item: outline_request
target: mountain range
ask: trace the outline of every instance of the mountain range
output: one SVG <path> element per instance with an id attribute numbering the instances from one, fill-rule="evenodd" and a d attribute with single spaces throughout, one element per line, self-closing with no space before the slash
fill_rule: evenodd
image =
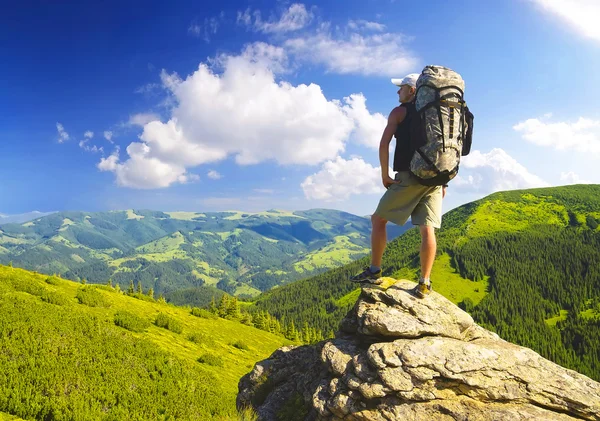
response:
<path id="1" fill-rule="evenodd" d="M 228 212 L 201 213 L 136 210 L 101 212 L 59 212 L 21 224 L 0 224 L 0 262 L 48 274 L 58 274 L 73 280 L 83 279 L 93 283 L 105 283 L 109 279 L 125 288 L 130 282 L 141 283 L 143 290 L 151 288 L 158 294 L 202 286 L 213 286 L 236 296 L 254 296 L 273 287 L 313 275 L 354 260 L 369 253 L 370 240 L 370 221 L 366 218 L 335 210 L 315 209 L 292 212 L 273 210 L 260 213 Z M 390 226 L 389 238 L 394 238 L 407 228 Z"/>

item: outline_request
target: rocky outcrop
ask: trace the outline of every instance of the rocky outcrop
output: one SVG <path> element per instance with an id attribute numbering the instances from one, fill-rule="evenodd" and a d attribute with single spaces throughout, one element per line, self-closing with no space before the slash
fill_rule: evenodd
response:
<path id="1" fill-rule="evenodd" d="M 268 359 L 255 364 L 254 370 L 239 381 L 238 408 L 252 406 L 263 421 L 324 420 L 364 421 L 415 420 L 515 421 L 520 420 L 600 420 L 600 384 L 578 373 L 550 362 L 531 350 L 507 342 L 476 324 L 469 315 L 435 292 L 423 300 L 416 298 L 411 291 L 415 283 L 388 279 L 381 285 L 365 287 L 354 308 L 342 322 L 336 338 L 311 346 L 280 348 Z"/>

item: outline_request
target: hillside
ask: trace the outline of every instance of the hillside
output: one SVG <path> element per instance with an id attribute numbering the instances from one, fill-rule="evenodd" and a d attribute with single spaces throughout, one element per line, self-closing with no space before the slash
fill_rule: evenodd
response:
<path id="1" fill-rule="evenodd" d="M 434 289 L 472 314 L 476 322 L 496 332 L 504 339 L 531 348 L 546 358 L 600 381 L 600 204 L 600 185 L 580 185 L 496 193 L 478 201 L 462 206 L 447 213 L 438 236 L 438 253 L 432 277 Z M 348 265 L 266 293 L 255 302 L 256 307 L 299 324 L 306 322 L 330 335 L 358 297 L 358 288 L 346 280 L 368 263 L 367 257 Z M 384 275 L 396 278 L 417 279 L 419 234 L 414 228 L 389 244 L 384 259 Z"/>
<path id="2" fill-rule="evenodd" d="M 82 419 L 105 420 L 236 420 L 235 401 L 238 379 L 250 370 L 256 361 L 266 357 L 276 349 L 290 342 L 281 337 L 242 324 L 238 321 L 218 318 L 205 312 L 193 316 L 188 308 L 177 307 L 143 296 L 136 298 L 125 295 L 115 287 L 83 284 L 0 265 L 0 394 L 0 419 L 7 419 L 65 420 Z"/>
<path id="3" fill-rule="evenodd" d="M 0 226 L 0 263 L 7 264 L 48 274 L 58 274 L 72 280 L 84 279 L 93 283 L 104 283 L 109 279 L 125 288 L 132 280 L 136 283 L 141 282 L 143 289 L 153 288 L 157 294 L 181 289 L 208 286 L 216 287 L 233 295 L 254 296 L 275 286 L 309 276 L 352 261 L 368 253 L 370 238 L 370 220 L 339 211 L 315 209 L 306 211 L 290 212 L 272 210 L 260 213 L 224 212 L 210 213 L 160 212 L 135 210 L 93 213 L 85 212 L 60 212 L 22 224 L 4 224 Z M 391 235 L 399 235 L 399 230 Z"/>

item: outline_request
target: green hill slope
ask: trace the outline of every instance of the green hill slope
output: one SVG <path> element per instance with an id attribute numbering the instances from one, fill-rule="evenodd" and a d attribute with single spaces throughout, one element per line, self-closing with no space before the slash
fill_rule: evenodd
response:
<path id="1" fill-rule="evenodd" d="M 600 195 L 599 185 L 583 185 L 496 193 L 485 198 L 453 210 L 444 215 L 442 227 L 438 235 L 438 253 L 432 277 L 434 289 L 469 311 L 479 323 L 497 332 L 505 339 L 532 348 L 547 358 L 600 380 Z M 299 324 L 306 322 L 326 332 L 333 331 L 357 297 L 358 289 L 346 279 L 368 263 L 367 257 L 340 268 L 266 293 L 255 302 L 256 307 Z M 384 275 L 416 280 L 419 265 L 418 246 L 421 239 L 414 228 L 388 244 L 384 258 Z"/>
<path id="2" fill-rule="evenodd" d="M 98 420 L 163 420 L 174 419 L 197 420 L 221 420 L 236 419 L 235 400 L 238 379 L 250 370 L 256 361 L 266 358 L 277 348 L 290 342 L 282 338 L 235 321 L 192 316 L 188 309 L 154 301 L 127 296 L 108 286 L 84 285 L 15 268 L 0 266 L 0 392 L 0 412 L 6 418 L 10 414 L 26 419 L 51 420 L 91 419 Z"/>
<path id="3" fill-rule="evenodd" d="M 60 212 L 22 224 L 5 224 L 0 227 L 0 263 L 51 274 L 56 273 L 73 280 L 85 279 L 93 283 L 105 283 L 109 278 L 125 288 L 132 279 L 136 284 L 140 282 L 145 290 L 152 288 L 158 293 L 202 286 L 217 287 L 233 295 L 256 296 L 262 291 L 345 264 L 368 253 L 370 233 L 370 220 L 335 210 L 314 209 L 309 211 L 289 212 L 274 210 L 260 213 L 224 212 L 207 213 L 142 211 L 136 210 L 92 213 L 80 212 Z"/>

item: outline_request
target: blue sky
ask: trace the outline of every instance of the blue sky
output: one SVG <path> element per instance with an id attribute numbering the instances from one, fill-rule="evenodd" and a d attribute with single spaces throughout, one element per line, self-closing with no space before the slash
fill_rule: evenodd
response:
<path id="1" fill-rule="evenodd" d="M 424 11 L 418 1 L 363 0 L 292 3 L 279 1 L 199 2 L 193 1 L 155 2 L 14 2 L 4 7 L 0 22 L 0 52 L 4 58 L 0 78 L 0 214 L 15 214 L 33 211 L 143 209 L 199 211 L 334 208 L 365 216 L 373 211 L 382 193 L 377 148 L 388 113 L 399 103 L 390 78 L 421 71 L 426 64 L 440 64 L 457 70 L 466 81 L 466 99 L 476 118 L 472 155 L 463 159 L 459 177 L 451 183 L 444 205 L 446 210 L 499 190 L 580 183 L 600 183 L 597 163 L 600 156 L 600 34 L 600 4 L 595 0 L 432 1 Z"/>

